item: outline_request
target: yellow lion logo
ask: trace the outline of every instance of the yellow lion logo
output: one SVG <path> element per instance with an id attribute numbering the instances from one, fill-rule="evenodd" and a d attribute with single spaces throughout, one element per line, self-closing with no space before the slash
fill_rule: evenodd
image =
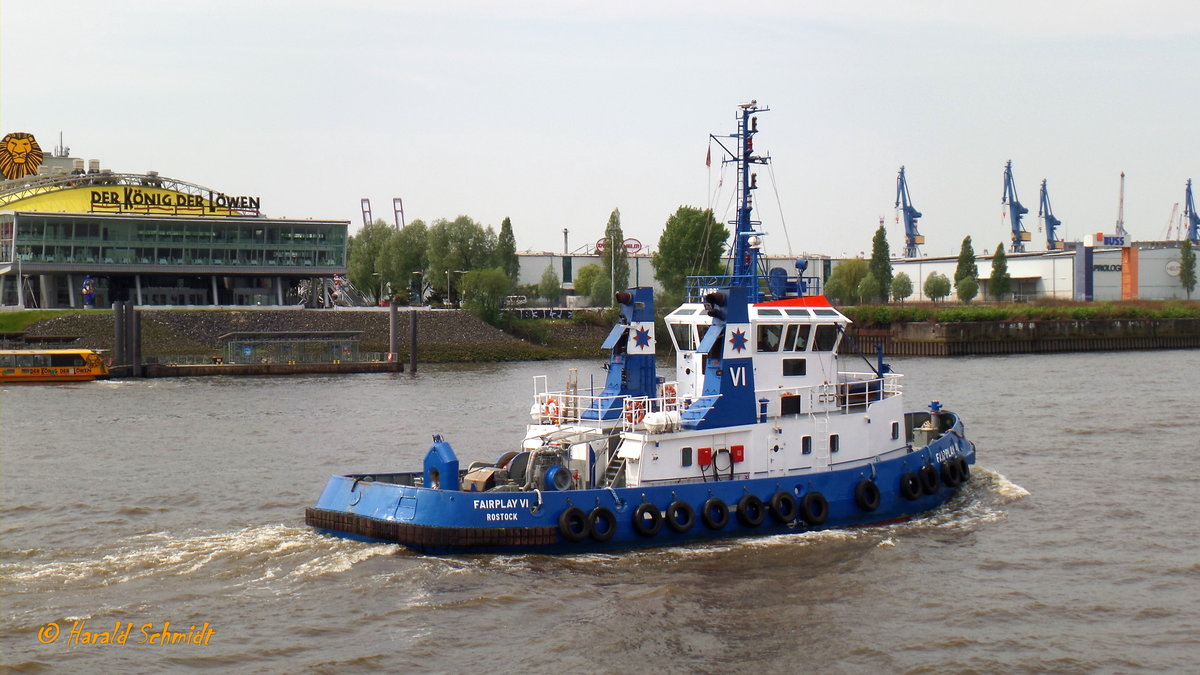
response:
<path id="1" fill-rule="evenodd" d="M 43 152 L 33 135 L 25 132 L 14 132 L 6 135 L 0 143 L 0 174 L 7 179 L 17 179 L 38 174 L 39 168 L 43 161 Z"/>

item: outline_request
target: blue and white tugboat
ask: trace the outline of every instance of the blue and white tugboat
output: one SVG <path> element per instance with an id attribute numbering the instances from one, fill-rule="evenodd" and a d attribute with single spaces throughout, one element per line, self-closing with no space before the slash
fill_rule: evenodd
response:
<path id="1" fill-rule="evenodd" d="M 759 268 L 761 237 L 751 216 L 754 179 L 750 167 L 768 161 L 752 152 L 758 114 L 767 110 L 754 103 L 741 105 L 730 162 L 737 162 L 740 196 L 729 276 L 690 279 L 687 301 L 665 318 L 675 354 L 675 370 L 668 378 L 657 374 L 652 290 L 638 287 L 617 294 L 622 314 L 603 345 L 611 351 L 603 391 L 582 391 L 570 376 L 562 391 L 549 391 L 544 376 L 537 378 L 526 437 L 495 461 L 462 467 L 451 445 L 436 434 L 420 471 L 332 476 L 315 506 L 306 510 L 306 522 L 319 530 L 356 539 L 399 543 L 423 553 L 528 552 L 573 553 L 899 522 L 940 506 L 968 479 L 976 454 L 958 415 L 933 402 L 925 411 L 905 412 L 901 380 L 879 358 L 864 372 L 844 371 L 839 355 L 850 321 L 814 290 L 818 282 L 777 268 L 762 275 Z"/>

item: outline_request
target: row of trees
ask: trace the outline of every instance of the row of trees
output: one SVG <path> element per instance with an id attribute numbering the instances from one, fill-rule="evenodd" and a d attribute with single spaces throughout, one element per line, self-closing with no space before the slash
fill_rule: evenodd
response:
<path id="1" fill-rule="evenodd" d="M 826 284 L 825 294 L 839 302 L 850 304 L 863 304 L 885 301 L 891 298 L 900 302 L 911 296 L 914 290 L 912 279 L 905 273 L 893 275 L 885 228 L 881 225 L 875 233 L 870 261 L 859 258 L 843 261 L 834 270 Z M 959 300 L 968 303 L 978 295 L 979 290 L 977 265 L 971 237 L 967 236 L 963 241 L 954 275 L 953 286 Z M 988 290 L 995 299 L 1001 299 L 1011 291 L 1012 283 L 1007 268 L 1007 260 L 1002 243 L 993 258 Z M 933 271 L 925 280 L 922 289 L 927 298 L 937 301 L 950 296 L 952 283 L 945 275 Z"/>
<path id="2" fill-rule="evenodd" d="M 387 298 L 402 302 L 415 302 L 426 294 L 452 301 L 459 296 L 465 306 L 491 320 L 498 317 L 502 301 L 518 283 L 520 264 L 510 218 L 504 218 L 499 234 L 464 215 L 452 220 L 436 220 L 431 226 L 418 219 L 398 230 L 379 220 L 367 225 L 349 241 L 348 276 L 356 288 L 380 300 Z M 716 221 L 711 210 L 682 206 L 667 220 L 653 257 L 656 278 L 669 295 L 681 298 L 688 275 L 724 273 L 722 258 L 729 234 L 725 226 Z M 629 286 L 630 264 L 618 208 L 609 215 L 599 265 L 587 265 L 577 271 L 574 281 L 576 292 L 602 305 L 612 302 L 613 290 Z M 558 298 L 562 283 L 552 265 L 547 267 L 537 288 L 542 297 Z"/>

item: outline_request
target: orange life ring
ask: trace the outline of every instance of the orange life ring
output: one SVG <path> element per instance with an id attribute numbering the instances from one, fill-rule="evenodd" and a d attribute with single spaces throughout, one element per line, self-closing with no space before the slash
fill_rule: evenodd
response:
<path id="1" fill-rule="evenodd" d="M 560 422 L 560 415 L 561 409 L 557 399 L 550 397 L 545 403 L 542 408 L 542 416 L 549 419 L 550 423 L 557 424 Z"/>
<path id="2" fill-rule="evenodd" d="M 666 384 L 663 389 L 663 394 L 665 407 L 671 408 L 676 404 L 677 398 L 677 390 L 674 384 Z"/>
<path id="3" fill-rule="evenodd" d="M 627 402 L 625 417 L 626 421 L 635 425 L 641 423 L 645 415 L 645 403 L 642 401 Z"/>

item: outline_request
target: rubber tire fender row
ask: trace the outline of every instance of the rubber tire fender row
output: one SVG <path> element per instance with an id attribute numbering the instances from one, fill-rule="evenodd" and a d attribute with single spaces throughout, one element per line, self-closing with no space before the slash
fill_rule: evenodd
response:
<path id="1" fill-rule="evenodd" d="M 606 542 L 612 539 L 616 533 L 617 527 L 617 520 L 615 514 L 609 509 L 605 507 L 597 507 L 592 510 L 587 519 L 588 525 L 588 532 L 591 538 L 598 542 Z M 601 528 L 597 526 L 602 520 L 604 524 Z"/>
<path id="2" fill-rule="evenodd" d="M 678 500 L 669 504 L 664 514 L 665 522 L 668 528 L 677 533 L 683 533 L 688 531 L 694 526 L 696 519 L 696 515 L 695 511 L 691 505 L 684 501 Z"/>
<path id="3" fill-rule="evenodd" d="M 918 499 L 922 494 L 921 482 L 916 473 L 910 472 L 906 472 L 901 476 L 900 483 L 900 493 L 903 498 L 910 501 Z"/>
<path id="4" fill-rule="evenodd" d="M 766 515 L 766 509 L 762 499 L 752 494 L 746 494 L 737 502 L 737 519 L 745 526 L 751 528 L 758 527 L 764 522 Z"/>
<path id="5" fill-rule="evenodd" d="M 587 537 L 589 531 L 588 516 L 579 508 L 573 506 L 563 511 L 558 520 L 558 525 L 560 533 L 567 541 L 578 543 Z"/>
<path id="6" fill-rule="evenodd" d="M 881 493 L 877 485 L 872 480 L 863 480 L 855 487 L 855 501 L 861 510 L 868 512 L 872 512 L 879 508 L 881 501 Z"/>
<path id="7" fill-rule="evenodd" d="M 829 513 L 829 504 L 825 497 L 819 492 L 809 492 L 801 499 L 800 504 L 801 516 L 804 521 L 810 525 L 821 525 L 828 519 Z"/>
<path id="8" fill-rule="evenodd" d="M 971 474 L 970 465 L 966 457 L 959 455 L 957 459 L 960 469 L 961 482 L 965 484 L 970 480 Z"/>
<path id="9" fill-rule="evenodd" d="M 799 516 L 799 503 L 795 496 L 790 492 L 781 490 L 773 495 L 769 503 L 769 506 L 772 517 L 779 523 L 784 524 L 795 521 Z"/>
<path id="10" fill-rule="evenodd" d="M 663 524 L 663 517 L 661 512 L 654 504 L 648 503 L 642 503 L 635 509 L 632 521 L 635 531 L 640 535 L 644 537 L 652 537 L 657 535 L 661 531 Z"/>
<path id="11" fill-rule="evenodd" d="M 710 497 L 703 505 L 701 511 L 701 519 L 708 528 L 714 530 L 719 530 L 724 528 L 728 524 L 729 518 L 729 509 L 727 505 L 717 497 Z"/>
<path id="12" fill-rule="evenodd" d="M 932 495 L 938 492 L 940 485 L 938 473 L 932 465 L 926 464 L 919 470 L 918 475 L 920 480 L 922 492 L 927 495 Z"/>

